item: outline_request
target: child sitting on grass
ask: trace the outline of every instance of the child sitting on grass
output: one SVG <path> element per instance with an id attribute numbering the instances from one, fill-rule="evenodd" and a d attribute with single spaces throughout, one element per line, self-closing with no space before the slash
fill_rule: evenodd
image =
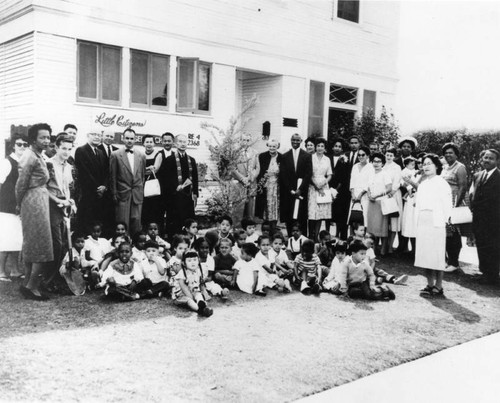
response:
<path id="1" fill-rule="evenodd" d="M 374 236 L 370 233 L 365 233 L 364 243 L 367 247 L 366 258 L 370 266 L 373 270 L 376 277 L 376 284 L 388 283 L 398 285 L 403 285 L 407 283 L 408 277 L 407 275 L 402 275 L 398 277 L 391 275 L 379 267 L 376 266 L 376 257 L 373 246 L 374 244 Z"/>
<path id="2" fill-rule="evenodd" d="M 185 220 L 182 230 L 183 230 L 183 234 L 188 237 L 190 241 L 188 246 L 189 248 L 193 248 L 194 242 L 196 241 L 198 232 L 198 223 L 195 219 L 191 218 L 189 218 Z"/>
<path id="3" fill-rule="evenodd" d="M 284 249 L 285 242 L 284 237 L 281 233 L 274 233 L 272 240 L 272 250 L 275 255 L 274 259 L 276 272 L 280 278 L 285 279 L 289 281 L 293 281 L 294 269 L 294 262 L 290 261 Z"/>
<path id="4" fill-rule="evenodd" d="M 243 218 L 241 222 L 242 229 L 244 230 L 247 236 L 246 238 L 246 242 L 252 242 L 256 244 L 258 239 L 261 234 L 260 233 L 256 231 L 256 224 L 254 220 L 247 218 Z"/>
<path id="5" fill-rule="evenodd" d="M 203 238 L 197 238 L 194 243 L 194 248 L 198 253 L 203 277 L 203 281 L 208 292 L 209 293 L 214 296 L 220 296 L 223 300 L 227 300 L 229 295 L 229 291 L 227 288 L 223 288 L 218 284 L 213 281 L 215 266 L 214 258 L 209 254 L 209 250 L 210 250 L 208 242 Z M 234 282 L 230 285 L 234 288 L 236 283 L 234 278 Z M 210 300 L 209 299 L 206 295 L 206 300 Z"/>
<path id="6" fill-rule="evenodd" d="M 147 259 L 144 249 L 144 246 L 147 240 L 147 234 L 141 231 L 135 234 L 133 238 L 133 242 L 132 255 L 131 259 L 135 261 L 137 263 L 139 263 Z"/>
<path id="7" fill-rule="evenodd" d="M 329 268 L 332 262 L 335 257 L 335 253 L 334 249 L 335 245 L 338 240 L 336 239 L 332 240 L 331 235 L 328 231 L 322 230 L 319 234 L 319 238 L 320 242 L 315 245 L 315 252 L 318 256 L 321 262 L 324 267 Z"/>
<path id="8" fill-rule="evenodd" d="M 173 255 L 167 263 L 167 268 L 170 272 L 170 276 L 174 276 L 181 270 L 182 262 L 182 257 L 188 248 L 189 239 L 186 236 L 177 234 L 173 236 L 172 243 L 172 247 Z"/>
<path id="9" fill-rule="evenodd" d="M 159 236 L 159 228 L 157 223 L 152 222 L 147 225 L 147 230 L 146 241 L 152 241 L 158 244 L 159 248 L 159 254 L 167 259 L 170 257 L 165 255 L 168 254 L 168 250 L 170 250 L 171 245 L 165 240 Z"/>
<path id="10" fill-rule="evenodd" d="M 230 287 L 234 286 L 235 282 L 236 274 L 233 268 L 234 264 L 236 263 L 236 259 L 231 255 L 232 244 L 230 239 L 224 238 L 220 240 L 219 253 L 214 257 L 215 273 L 214 278 L 215 282 L 219 284 L 222 288 Z"/>
<path id="11" fill-rule="evenodd" d="M 353 241 L 357 240 L 358 241 L 364 241 L 365 234 L 366 232 L 366 227 L 362 224 L 357 222 L 352 224 L 353 231 L 352 235 L 348 237 L 347 242 L 349 246 Z"/>
<path id="12" fill-rule="evenodd" d="M 294 261 L 297 256 L 301 253 L 302 249 L 302 245 L 304 241 L 308 240 L 308 238 L 301 234 L 300 226 L 298 223 L 294 223 L 291 228 L 291 235 L 289 234 L 286 251 L 288 256 L 290 260 Z"/>
<path id="13" fill-rule="evenodd" d="M 202 316 L 208 317 L 213 314 L 213 310 L 208 307 L 203 296 L 204 287 L 202 279 L 202 275 L 199 262 L 199 258 L 197 252 L 192 250 L 187 250 L 182 257 L 182 265 L 180 270 L 175 276 L 175 284 L 174 288 L 175 304 L 179 306 L 184 306 L 195 312 Z"/>
<path id="14" fill-rule="evenodd" d="M 116 235 L 112 238 L 111 243 L 112 249 L 105 255 L 101 264 L 99 273 L 102 278 L 102 274 L 106 269 L 112 261 L 118 259 L 118 247 L 122 242 L 131 243 L 130 238 L 126 235 Z"/>
<path id="15" fill-rule="evenodd" d="M 84 247 L 83 256 L 82 267 L 87 269 L 88 267 L 92 270 L 98 267 L 101 263 L 103 259 L 107 252 L 111 251 L 111 246 L 108 240 L 101 237 L 102 229 L 102 224 L 98 222 L 93 222 L 90 227 L 90 235 L 86 238 Z"/>
<path id="16" fill-rule="evenodd" d="M 340 284 L 338 280 L 341 266 L 347 255 L 347 246 L 346 242 L 338 241 L 335 247 L 335 257 L 332 261 L 329 274 L 328 275 L 323 282 L 323 289 L 337 295 L 341 295 L 342 293 L 340 290 Z"/>
<path id="17" fill-rule="evenodd" d="M 295 259 L 295 274 L 296 278 L 301 279 L 300 288 L 301 292 L 306 295 L 310 295 L 311 293 L 319 294 L 321 290 L 321 282 L 322 270 L 321 263 L 318 257 L 314 252 L 314 241 L 307 239 L 302 243 L 302 251 Z"/>
<path id="18" fill-rule="evenodd" d="M 164 296 L 167 297 L 170 293 L 170 286 L 168 282 L 168 274 L 166 268 L 166 263 L 164 259 L 159 256 L 159 245 L 155 242 L 150 240 L 145 243 L 145 252 L 147 259 L 140 262 L 140 266 L 144 279 L 144 286 L 145 290 L 141 296 L 150 298 L 156 296 L 160 298 Z"/>
<path id="19" fill-rule="evenodd" d="M 255 243 L 250 242 L 242 245 L 241 248 L 241 259 L 236 262 L 234 266 L 234 271 L 236 275 L 236 282 L 239 289 L 243 292 L 260 296 L 266 296 L 266 294 L 263 290 L 262 276 L 260 274 L 261 269 L 255 259 L 254 259 L 259 250 L 255 244 Z"/>
<path id="20" fill-rule="evenodd" d="M 112 245 L 112 240 L 117 236 L 129 236 L 128 231 L 127 223 L 120 221 L 118 223 L 117 221 L 115 228 L 115 232 L 113 236 L 113 238 L 109 239 L 109 243 Z"/>
<path id="21" fill-rule="evenodd" d="M 246 233 L 242 228 L 234 233 L 234 235 L 236 242 L 233 246 L 231 252 L 232 256 L 237 260 L 241 258 L 241 247 L 245 242 L 246 244 L 247 235 Z"/>
<path id="22" fill-rule="evenodd" d="M 111 262 L 107 268 L 103 273 L 100 285 L 106 287 L 104 292 L 107 297 L 124 301 L 134 301 L 140 298 L 140 293 L 145 290 L 142 272 L 138 264 L 131 260 L 132 252 L 131 244 L 123 242 L 118 246 L 118 254 L 119 258 Z"/>
<path id="23" fill-rule="evenodd" d="M 70 251 L 67 252 L 62 261 L 59 271 L 63 277 L 72 270 L 78 270 L 81 272 L 82 276 L 86 283 L 86 288 L 93 288 L 99 281 L 99 275 L 98 271 L 91 272 L 91 270 L 82 268 L 82 262 L 84 258 L 84 253 L 85 235 L 76 231 L 71 235 L 72 245 L 72 261 L 70 261 Z"/>
<path id="24" fill-rule="evenodd" d="M 351 256 L 345 258 L 341 264 L 338 276 L 338 281 L 340 284 L 340 291 L 347 294 L 350 298 L 357 299 L 378 300 L 395 299 L 395 294 L 386 286 L 375 286 L 375 275 L 366 258 L 366 252 L 367 248 L 362 241 L 356 240 L 350 244 L 349 249 Z"/>
<path id="25" fill-rule="evenodd" d="M 275 266 L 276 253 L 271 249 L 271 240 L 269 235 L 263 234 L 258 239 L 257 243 L 260 250 L 257 254 L 255 258 L 261 270 L 259 275 L 262 275 L 263 279 L 263 287 L 272 288 L 278 287 L 277 288 L 279 292 L 291 292 L 291 286 L 289 281 L 279 278 L 276 273 Z"/>

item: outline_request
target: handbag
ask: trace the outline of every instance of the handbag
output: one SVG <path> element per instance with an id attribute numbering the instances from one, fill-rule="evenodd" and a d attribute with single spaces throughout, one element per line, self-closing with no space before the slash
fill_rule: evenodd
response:
<path id="1" fill-rule="evenodd" d="M 394 217 L 398 217 L 399 215 L 399 208 L 395 198 L 391 197 L 383 197 L 381 200 L 381 206 L 382 214 L 385 216 Z"/>
<path id="2" fill-rule="evenodd" d="M 333 199 L 332 198 L 332 194 L 330 188 L 326 189 L 328 190 L 324 190 L 324 195 L 322 196 L 318 193 L 316 198 L 316 202 L 319 204 L 332 203 Z"/>
<path id="3" fill-rule="evenodd" d="M 467 206 L 459 206 L 461 207 L 456 207 L 452 208 L 450 216 L 450 220 L 451 224 L 465 224 L 472 223 L 473 217 L 472 218 L 472 213 L 469 207 Z"/>
<path id="4" fill-rule="evenodd" d="M 145 182 L 144 189 L 144 197 L 152 197 L 161 195 L 161 190 L 159 181 L 156 177 L 154 171 L 153 174 L 154 179 L 150 179 Z"/>
<path id="5" fill-rule="evenodd" d="M 348 225 L 351 225 L 356 223 L 360 224 L 364 224 L 363 208 L 362 207 L 361 203 L 358 201 L 352 203 L 351 208 Z"/>

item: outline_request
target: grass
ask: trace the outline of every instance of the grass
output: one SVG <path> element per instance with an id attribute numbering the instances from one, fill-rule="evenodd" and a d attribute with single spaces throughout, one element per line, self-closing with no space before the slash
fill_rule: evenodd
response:
<path id="1" fill-rule="evenodd" d="M 306 297 L 297 292 L 285 296 L 271 291 L 267 297 L 254 297 L 233 291 L 229 302 L 213 301 L 214 315 L 206 319 L 174 306 L 170 300 L 152 300 L 118 304 L 104 301 L 98 292 L 79 297 L 61 296 L 44 303 L 22 300 L 13 284 L 0 283 L 0 389 L 4 400 L 46 400 L 55 401 L 82 400 L 217 401 L 288 401 L 312 394 L 500 330 L 499 305 L 500 293 L 498 288 L 478 285 L 470 278 L 477 268 L 463 265 L 465 273 L 445 275 L 445 300 L 422 299 L 417 291 L 426 284 L 423 275 L 408 262 L 386 257 L 381 266 L 392 274 L 410 274 L 408 286 L 393 286 L 397 297 L 395 301 L 387 302 L 356 301 L 327 294 Z"/>

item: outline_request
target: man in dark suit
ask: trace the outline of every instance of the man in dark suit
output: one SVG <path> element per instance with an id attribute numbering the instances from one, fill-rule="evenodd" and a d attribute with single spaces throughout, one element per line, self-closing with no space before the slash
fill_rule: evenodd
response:
<path id="1" fill-rule="evenodd" d="M 80 198 L 77 211 L 77 226 L 80 231 L 85 232 L 92 221 L 102 221 L 104 217 L 103 197 L 108 187 L 108 167 L 106 164 L 105 158 L 98 146 L 100 142 L 99 133 L 88 133 L 88 143 L 78 148 L 75 153 L 75 164 L 77 172 L 79 186 Z"/>
<path id="2" fill-rule="evenodd" d="M 196 160 L 186 153 L 187 145 L 187 137 L 182 134 L 178 134 L 175 139 L 177 151 L 173 152 L 164 162 L 164 173 L 166 200 L 168 201 L 167 210 L 167 232 L 170 238 L 181 231 L 185 220 L 188 218 L 194 218 L 194 210 L 197 204 L 198 192 L 198 176 Z"/>
<path id="3" fill-rule="evenodd" d="M 500 159 L 500 154 L 497 150 L 489 149 L 484 154 L 482 160 L 484 170 L 476 174 L 473 180 L 474 186 L 474 190 L 471 196 L 471 208 L 473 215 L 473 230 L 476 240 L 476 244 L 479 262 L 479 269 L 482 274 L 482 280 L 489 284 L 499 284 L 500 256 L 500 172 L 497 167 Z"/>
<path id="4" fill-rule="evenodd" d="M 133 235 L 141 230 L 141 219 L 144 190 L 146 162 L 145 154 L 134 147 L 136 132 L 130 128 L 123 131 L 122 140 L 126 147 L 111 153 L 110 160 L 110 187 L 112 199 L 115 205 L 115 219 L 126 223 L 129 229 L 129 233 Z"/>
<path id="5" fill-rule="evenodd" d="M 347 161 L 347 166 L 349 178 L 350 178 L 351 171 L 353 166 L 358 162 L 359 162 L 358 153 L 359 149 L 361 146 L 361 141 L 359 137 L 354 135 L 349 138 L 349 143 L 350 151 L 347 155 L 346 153 Z"/>
<path id="6" fill-rule="evenodd" d="M 311 155 L 299 148 L 302 141 L 300 134 L 293 134 L 291 138 L 291 143 L 292 149 L 283 154 L 280 166 L 279 180 L 280 186 L 280 203 L 281 213 L 280 211 L 281 220 L 286 223 L 288 235 L 290 236 L 293 222 L 298 220 L 302 233 L 307 234 L 307 228 L 308 208 L 307 203 L 308 189 L 312 174 L 312 162 Z M 296 219 L 293 218 L 295 203 L 298 199 L 299 203 L 298 215 Z M 300 186 L 297 185 L 300 178 L 301 180 Z"/>
<path id="7" fill-rule="evenodd" d="M 109 187 L 104 194 L 103 199 L 103 210 L 104 208 L 103 217 L 103 236 L 108 237 L 112 237 L 114 233 L 114 205 Z M 101 143 L 98 147 L 102 152 L 105 158 L 106 166 L 109 167 L 109 163 L 110 157 L 112 152 L 118 150 L 118 147 L 114 146 L 113 143 L 115 140 L 115 136 L 114 132 L 107 130 L 102 133 L 101 139 Z"/>

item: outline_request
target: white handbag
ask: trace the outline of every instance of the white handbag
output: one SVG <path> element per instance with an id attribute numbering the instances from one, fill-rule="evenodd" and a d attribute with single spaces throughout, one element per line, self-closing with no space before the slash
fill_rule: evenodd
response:
<path id="1" fill-rule="evenodd" d="M 397 213 L 398 213 L 399 216 L 399 208 L 395 198 L 391 197 L 383 197 L 381 200 L 381 206 L 382 214 L 385 215 L 389 215 Z"/>
<path id="2" fill-rule="evenodd" d="M 450 220 L 451 224 L 463 224 L 472 223 L 473 217 L 472 218 L 472 213 L 469 207 L 467 206 L 462 206 L 458 207 L 452 208 L 450 216 Z"/>
<path id="3" fill-rule="evenodd" d="M 158 180 L 153 171 L 153 175 L 154 179 L 150 179 L 145 182 L 144 191 L 144 197 L 152 197 L 161 195 L 161 190 L 159 180 Z"/>

